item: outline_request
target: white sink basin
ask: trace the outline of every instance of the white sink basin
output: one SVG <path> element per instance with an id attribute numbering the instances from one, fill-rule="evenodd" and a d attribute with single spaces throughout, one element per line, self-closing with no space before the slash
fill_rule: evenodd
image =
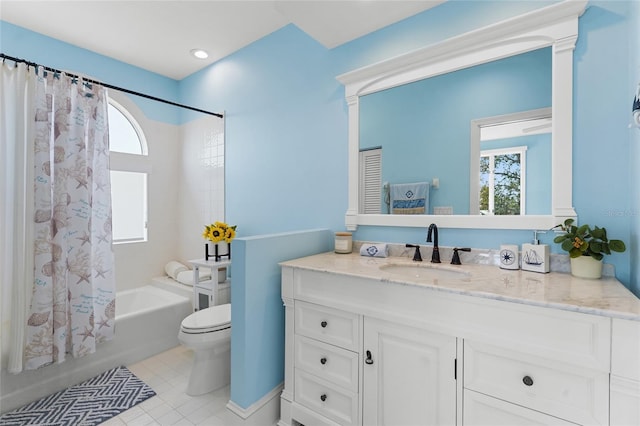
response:
<path id="1" fill-rule="evenodd" d="M 379 267 L 381 271 L 401 276 L 412 278 L 427 279 L 427 280 L 432 279 L 447 278 L 458 279 L 469 277 L 471 273 L 445 266 L 438 266 L 431 264 L 426 264 L 416 263 L 414 264 L 386 264 Z"/>

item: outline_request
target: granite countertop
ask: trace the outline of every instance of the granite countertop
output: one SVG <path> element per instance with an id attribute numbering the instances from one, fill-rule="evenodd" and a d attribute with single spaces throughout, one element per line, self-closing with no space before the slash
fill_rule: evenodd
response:
<path id="1" fill-rule="evenodd" d="M 471 263 L 455 266 L 448 263 L 431 264 L 427 258 L 416 266 L 452 271 L 462 271 L 466 274 L 444 274 L 438 277 L 418 277 L 385 271 L 383 265 L 416 265 L 409 256 L 393 256 L 382 258 L 361 256 L 357 253 L 347 254 L 339 254 L 329 252 L 280 263 L 282 266 L 341 275 L 365 278 L 388 283 L 392 285 L 404 285 L 419 286 L 431 290 L 512 302 L 625 319 L 640 321 L 640 300 L 617 280 L 613 277 L 606 277 L 596 280 L 577 278 L 568 273 L 552 272 L 545 274 L 519 270 L 504 270 L 495 265 Z"/>

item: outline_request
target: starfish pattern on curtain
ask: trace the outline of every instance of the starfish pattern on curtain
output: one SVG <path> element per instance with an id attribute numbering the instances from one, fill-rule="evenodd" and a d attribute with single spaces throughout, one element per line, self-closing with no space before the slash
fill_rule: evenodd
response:
<path id="1" fill-rule="evenodd" d="M 112 221 L 111 208 L 107 106 L 107 92 L 105 88 L 62 73 L 43 72 L 40 68 L 36 85 L 34 166 L 35 212 L 34 218 L 35 254 L 35 279 L 26 335 L 25 356 L 25 369 L 34 369 L 48 364 L 64 362 L 66 353 L 79 357 L 95 352 L 97 344 L 111 339 L 114 334 L 115 312 L 115 283 L 111 225 Z"/>

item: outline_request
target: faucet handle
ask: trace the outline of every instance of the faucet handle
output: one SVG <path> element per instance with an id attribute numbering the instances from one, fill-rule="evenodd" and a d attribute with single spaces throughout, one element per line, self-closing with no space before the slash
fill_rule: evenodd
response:
<path id="1" fill-rule="evenodd" d="M 418 245 L 406 244 L 406 248 L 407 247 L 415 248 L 415 252 L 413 257 L 413 261 L 422 262 L 422 259 L 420 251 L 420 246 Z"/>
<path id="2" fill-rule="evenodd" d="M 458 251 L 470 252 L 472 248 L 454 248 L 453 250 L 453 254 L 451 262 L 451 264 L 456 265 L 461 265 L 461 263 Z"/>

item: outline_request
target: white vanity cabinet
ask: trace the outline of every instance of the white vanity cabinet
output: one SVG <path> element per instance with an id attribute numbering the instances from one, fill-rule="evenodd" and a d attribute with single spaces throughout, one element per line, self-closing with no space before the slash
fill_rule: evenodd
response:
<path id="1" fill-rule="evenodd" d="M 456 339 L 452 337 L 327 307 L 296 300 L 294 304 L 294 400 L 303 407 L 327 419 L 342 425 L 432 425 L 455 424 L 456 412 L 456 386 L 455 373 Z M 315 419 L 310 424 L 317 424 L 319 420 Z"/>
<path id="2" fill-rule="evenodd" d="M 298 425 L 493 425 L 600 425 L 627 426 L 640 424 L 640 321 L 614 318 L 582 305 L 575 309 L 560 303 L 545 307 L 531 290 L 532 275 L 519 272 L 507 275 L 497 270 L 475 270 L 476 275 L 495 273 L 508 291 L 526 294 L 517 290 L 521 276 L 530 299 L 503 300 L 501 294 L 454 290 L 376 276 L 384 260 L 367 261 L 353 257 L 324 254 L 282 263 L 282 295 L 285 306 L 285 381 L 281 399 L 281 426 Z M 557 293 L 566 298 L 579 299 L 581 289 L 587 286 L 611 286 L 599 293 L 612 292 L 611 300 L 624 301 L 631 318 L 638 309 L 638 301 L 614 281 L 603 283 L 571 281 L 572 287 L 562 288 L 570 277 L 548 274 L 540 277 L 549 282 L 545 296 Z M 470 288 L 476 284 L 466 281 L 459 284 Z"/>
<path id="3" fill-rule="evenodd" d="M 437 332 L 419 324 L 409 327 L 392 315 L 376 315 L 367 309 L 361 309 L 357 306 L 367 299 L 358 296 L 356 286 L 349 289 L 357 293 L 340 295 L 341 280 L 334 276 L 283 268 L 283 297 L 286 309 L 286 326 L 285 383 L 280 424 L 331 425 L 453 425 L 456 421 L 456 362 L 457 340 L 453 335 Z"/>

